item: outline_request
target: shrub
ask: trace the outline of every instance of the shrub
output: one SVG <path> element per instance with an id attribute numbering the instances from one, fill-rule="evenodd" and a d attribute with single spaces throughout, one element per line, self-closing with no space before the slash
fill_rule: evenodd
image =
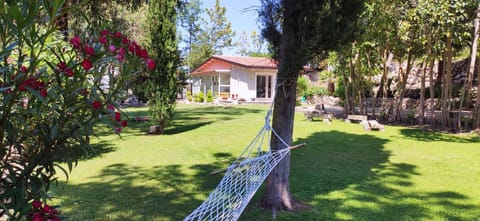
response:
<path id="1" fill-rule="evenodd" d="M 203 92 L 199 92 L 195 101 L 198 102 L 203 103 L 205 100 L 205 94 Z"/>
<path id="2" fill-rule="evenodd" d="M 212 90 L 211 92 L 210 89 L 207 93 L 206 100 L 207 103 L 212 103 L 214 101 L 213 96 Z"/>
<path id="3" fill-rule="evenodd" d="M 300 76 L 297 81 L 297 85 L 296 90 L 297 96 L 305 96 L 304 94 L 308 89 L 309 88 L 307 79 L 303 76 Z"/>
<path id="4" fill-rule="evenodd" d="M 32 211 L 31 203 L 45 201 L 51 182 L 57 179 L 57 170 L 68 173 L 76 162 L 75 153 L 82 152 L 88 154 L 95 150 L 89 144 L 89 136 L 94 134 L 94 125 L 100 123 L 108 126 L 113 132 L 118 133 L 127 125 L 120 112 L 116 110 L 115 104 L 124 86 L 147 68 L 151 69 L 155 67 L 155 61 L 149 58 L 148 53 L 134 41 L 119 32 L 104 30 L 99 33 L 94 32 L 72 37 L 69 43 L 62 40 L 63 35 L 56 30 L 55 17 L 61 14 L 63 1 L 57 0 L 47 1 L 23 0 L 2 2 L 2 10 L 0 39 L 4 40 L 0 44 L 0 72 L 3 77 L 0 81 L 0 152 L 2 159 L 0 166 L 0 172 L 2 176 L 0 194 L 0 214 L 7 214 L 10 220 L 22 219 Z M 65 163 L 66 169 L 61 167 L 59 163 Z M 105 84 L 106 76 L 110 80 Z"/>
<path id="5" fill-rule="evenodd" d="M 193 99 L 192 95 L 190 91 L 187 91 L 187 100 L 191 102 L 192 102 L 194 98 Z"/>

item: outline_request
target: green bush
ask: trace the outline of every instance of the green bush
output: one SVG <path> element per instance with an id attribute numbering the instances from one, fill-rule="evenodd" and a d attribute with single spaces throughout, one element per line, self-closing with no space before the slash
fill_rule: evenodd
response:
<path id="1" fill-rule="evenodd" d="M 89 136 L 95 135 L 96 125 L 100 124 L 108 127 L 112 133 L 119 133 L 128 124 L 114 105 L 120 98 L 125 85 L 139 74 L 155 67 L 155 63 L 141 46 L 121 33 L 113 30 L 93 31 L 89 33 L 78 33 L 68 42 L 64 41 L 62 33 L 58 32 L 55 22 L 58 16 L 66 12 L 61 8 L 65 1 L 57 0 L 46 1 L 31 0 L 1 2 L 0 31 L 0 58 L 0 72 L 2 76 L 0 80 L 0 155 L 2 159 L 1 168 L 2 178 L 0 182 L 0 215 L 8 216 L 8 220 L 23 220 L 28 213 L 38 218 L 48 218 L 34 209 L 44 208 L 50 186 L 57 178 L 58 170 L 67 174 L 72 170 L 78 159 L 74 153 L 90 154 L 95 151 L 89 143 Z M 103 86 L 102 79 L 107 76 L 111 79 L 107 89 Z"/>
<path id="2" fill-rule="evenodd" d="M 194 95 L 194 99 L 196 103 L 197 102 L 203 103 L 205 100 L 205 96 L 203 92 L 199 92 L 199 93 Z"/>
<path id="3" fill-rule="evenodd" d="M 297 81 L 297 85 L 296 90 L 297 96 L 305 96 L 304 94 L 309 88 L 307 79 L 304 76 L 300 76 Z"/>
<path id="4" fill-rule="evenodd" d="M 191 102 L 194 101 L 194 97 L 193 99 L 192 95 L 190 91 L 187 91 L 187 100 Z"/>
<path id="5" fill-rule="evenodd" d="M 211 92 L 210 89 L 207 93 L 207 95 L 206 102 L 211 103 L 214 101 L 213 96 L 212 90 Z"/>

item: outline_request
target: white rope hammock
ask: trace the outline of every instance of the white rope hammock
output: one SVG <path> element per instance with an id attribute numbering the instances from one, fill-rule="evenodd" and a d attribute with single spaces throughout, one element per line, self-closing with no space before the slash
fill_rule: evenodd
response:
<path id="1" fill-rule="evenodd" d="M 291 147 L 274 131 L 270 125 L 270 116 L 272 112 L 272 108 L 270 108 L 265 119 L 265 124 L 253 140 L 244 150 L 237 159 L 226 170 L 226 172 L 219 184 L 202 204 L 183 220 L 186 221 L 234 221 L 238 219 L 255 193 L 274 168 L 283 158 L 289 154 L 291 149 L 302 145 Z M 270 147 L 271 134 L 274 134 L 286 147 L 280 150 L 271 150 Z M 224 171 L 215 171 L 212 174 Z M 268 145 L 268 149 L 262 148 Z"/>

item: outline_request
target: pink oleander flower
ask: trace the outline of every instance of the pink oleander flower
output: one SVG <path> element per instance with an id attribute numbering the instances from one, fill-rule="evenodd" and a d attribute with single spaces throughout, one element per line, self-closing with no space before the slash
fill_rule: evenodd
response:
<path id="1" fill-rule="evenodd" d="M 115 52 L 116 51 L 116 47 L 114 45 L 110 45 L 108 48 L 110 52 Z"/>
<path id="2" fill-rule="evenodd" d="M 118 32 L 116 32 L 112 35 L 116 38 L 120 38 L 123 37 L 122 33 L 117 31 Z"/>
<path id="3" fill-rule="evenodd" d="M 96 100 L 91 103 L 93 104 L 91 104 L 93 109 L 97 109 L 101 108 L 102 105 L 100 101 Z"/>
<path id="4" fill-rule="evenodd" d="M 70 42 L 73 46 L 76 49 L 80 49 L 81 47 L 81 41 L 80 37 L 76 36 L 74 37 L 70 40 Z"/>
<path id="5" fill-rule="evenodd" d="M 101 44 L 106 45 L 107 43 L 107 38 L 105 36 L 101 36 L 98 40 Z"/>
<path id="6" fill-rule="evenodd" d="M 119 112 L 115 112 L 114 119 L 117 121 L 121 121 L 121 114 Z"/>
<path id="7" fill-rule="evenodd" d="M 36 200 L 35 199 L 32 203 L 32 207 L 33 209 L 37 209 L 41 208 L 42 204 L 40 201 Z"/>
<path id="8" fill-rule="evenodd" d="M 84 47 L 84 51 L 87 55 L 94 56 L 95 54 L 95 49 L 94 51 L 93 47 L 87 46 Z"/>
<path id="9" fill-rule="evenodd" d="M 43 215 L 38 213 L 34 213 L 32 217 L 32 221 L 44 221 L 44 217 Z"/>
<path id="10" fill-rule="evenodd" d="M 120 133 L 122 131 L 122 127 L 118 127 L 114 130 L 118 133 Z"/>
<path id="11" fill-rule="evenodd" d="M 156 66 L 155 61 L 152 59 L 147 59 L 145 63 L 146 63 L 148 69 L 150 70 L 154 70 Z"/>
<path id="12" fill-rule="evenodd" d="M 107 107 L 107 109 L 111 110 L 115 110 L 115 108 L 112 104 L 108 104 Z"/>
<path id="13" fill-rule="evenodd" d="M 124 121 L 121 121 L 121 126 L 123 127 L 127 127 L 128 122 L 126 120 L 122 120 Z"/>
<path id="14" fill-rule="evenodd" d="M 119 54 L 115 55 L 115 57 L 116 58 L 121 62 L 123 62 L 125 58 L 123 54 Z"/>
<path id="15" fill-rule="evenodd" d="M 147 50 L 142 48 L 138 48 L 138 50 L 136 52 L 137 56 L 144 59 L 148 59 L 149 56 Z"/>
<path id="16" fill-rule="evenodd" d="M 19 72 L 27 73 L 28 72 L 28 68 L 24 66 L 21 66 L 19 70 L 21 71 Z"/>
<path id="17" fill-rule="evenodd" d="M 57 68 L 62 71 L 65 71 L 67 67 L 66 63 L 65 62 L 61 62 L 57 64 Z"/>
<path id="18" fill-rule="evenodd" d="M 137 48 L 141 47 L 134 41 L 130 41 L 130 45 L 129 43 L 128 48 L 130 52 L 135 54 L 136 50 L 138 50 Z"/>
<path id="19" fill-rule="evenodd" d="M 107 36 L 110 32 L 107 30 L 105 29 L 101 31 L 101 36 Z"/>
<path id="20" fill-rule="evenodd" d="M 65 72 L 65 74 L 69 77 L 73 77 L 74 75 L 74 73 L 72 69 L 68 68 L 66 68 L 64 72 Z"/>
<path id="21" fill-rule="evenodd" d="M 48 94 L 47 90 L 45 89 L 41 89 L 39 92 L 40 96 L 43 96 L 41 97 L 46 98 Z"/>
<path id="22" fill-rule="evenodd" d="M 127 37 L 123 37 L 122 41 L 120 42 L 123 44 L 127 45 L 131 42 L 130 41 Z"/>
<path id="23" fill-rule="evenodd" d="M 93 67 L 93 64 L 88 59 L 84 59 L 81 64 L 84 69 L 84 70 L 88 71 L 89 70 Z"/>
<path id="24" fill-rule="evenodd" d="M 42 212 L 44 212 L 46 214 L 55 214 L 57 213 L 56 209 L 53 208 L 46 204 L 45 204 L 43 208 L 42 207 Z"/>

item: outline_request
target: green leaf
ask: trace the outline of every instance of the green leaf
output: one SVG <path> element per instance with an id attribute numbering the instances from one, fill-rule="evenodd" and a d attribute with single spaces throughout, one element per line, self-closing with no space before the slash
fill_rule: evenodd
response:
<path id="1" fill-rule="evenodd" d="M 57 124 L 53 125 L 50 129 L 50 139 L 53 140 L 58 136 L 59 126 L 60 125 Z"/>

